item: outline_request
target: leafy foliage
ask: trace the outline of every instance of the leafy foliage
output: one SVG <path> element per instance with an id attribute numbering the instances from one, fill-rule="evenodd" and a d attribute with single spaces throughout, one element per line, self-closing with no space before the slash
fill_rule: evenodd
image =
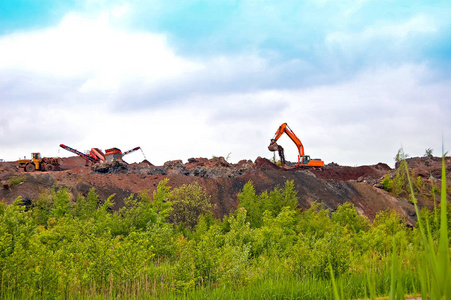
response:
<path id="1" fill-rule="evenodd" d="M 252 182 L 250 181 L 244 185 L 243 190 L 238 196 L 239 203 L 239 207 L 244 207 L 247 212 L 247 218 L 253 228 L 260 228 L 263 224 L 263 216 L 265 211 L 268 211 L 272 216 L 276 216 L 281 212 L 284 207 L 297 208 L 297 200 L 296 191 L 294 187 L 294 181 L 287 181 L 283 189 L 276 187 L 269 194 L 265 191 L 259 195 L 257 195 Z"/>
<path id="2" fill-rule="evenodd" d="M 391 192 L 397 196 L 401 195 L 403 192 L 407 193 L 407 186 L 408 184 L 407 175 L 408 170 L 406 168 L 407 164 L 405 160 L 399 160 L 399 165 L 394 174 L 393 178 L 388 174 L 383 178 L 382 183 L 384 189 Z M 420 184 L 421 186 L 421 182 L 417 182 Z"/>
<path id="3" fill-rule="evenodd" d="M 239 204 L 235 212 L 220 220 L 213 217 L 211 199 L 197 183 L 170 189 L 168 180 L 162 180 L 151 197 L 145 190 L 124 200 L 124 206 L 116 211 L 112 210 L 114 195 L 102 202 L 93 188 L 85 197 L 79 196 L 74 202 L 67 189 L 54 190 L 37 198 L 27 210 L 19 197 L 12 205 L 0 204 L 0 298 L 72 299 L 77 298 L 172 298 L 178 296 L 191 299 L 206 298 L 228 299 L 235 298 L 299 298 L 304 299 L 365 298 L 369 290 L 372 296 L 391 295 L 394 299 L 404 292 L 425 291 L 425 295 L 435 295 L 429 288 L 439 288 L 438 297 L 449 294 L 445 287 L 450 277 L 449 270 L 440 265 L 449 266 L 447 226 L 450 213 L 442 199 L 442 212 L 419 211 L 419 225 L 412 229 L 406 228 L 403 218 L 393 211 L 384 211 L 377 214 L 373 222 L 359 215 L 352 204 L 344 203 L 332 212 L 315 203 L 307 210 L 298 209 L 296 192 L 293 181 L 287 181 L 284 186 L 258 194 L 249 181 L 238 196 Z M 428 250 L 436 254 L 431 258 L 422 250 Z"/>
<path id="4" fill-rule="evenodd" d="M 170 193 L 169 198 L 172 210 L 169 214 L 169 217 L 172 222 L 177 225 L 183 225 L 191 229 L 193 229 L 197 223 L 199 217 L 211 211 L 212 207 L 209 196 L 205 192 L 196 181 L 195 183 L 182 185 L 181 187 L 175 189 Z"/>

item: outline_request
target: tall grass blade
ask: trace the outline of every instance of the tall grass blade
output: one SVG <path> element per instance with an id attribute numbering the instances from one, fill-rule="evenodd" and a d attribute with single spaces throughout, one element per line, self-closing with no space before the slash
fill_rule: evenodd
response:
<path id="1" fill-rule="evenodd" d="M 420 282 L 422 298 L 439 299 L 451 299 L 451 269 L 448 244 L 447 195 L 446 177 L 445 154 L 442 157 L 442 172 L 440 216 L 439 244 L 437 253 L 429 226 L 428 221 L 426 224 L 426 229 L 420 216 L 417 201 L 414 195 L 413 187 L 408 170 L 407 163 L 405 166 L 412 199 L 418 219 L 418 223 L 423 243 L 424 251 L 424 255 L 420 257 L 418 271 Z"/>
<path id="2" fill-rule="evenodd" d="M 367 277 L 368 289 L 369 297 L 371 300 L 375 300 L 376 298 L 376 284 L 375 279 L 370 271 L 367 272 Z M 365 296 L 366 297 L 367 297 L 366 293 Z"/>
<path id="3" fill-rule="evenodd" d="M 333 269 L 331 264 L 329 261 L 329 265 L 330 271 L 331 279 L 333 287 L 333 291 L 334 297 L 335 300 L 340 300 L 340 296 L 338 290 L 336 282 L 334 275 Z"/>
<path id="4" fill-rule="evenodd" d="M 447 299 L 451 298 L 450 266 L 449 253 L 448 242 L 447 207 L 447 193 L 446 176 L 445 157 L 443 154 L 442 159 L 442 170 L 441 201 L 441 209 L 440 232 L 440 236 L 438 254 L 438 277 L 441 297 L 445 297 Z"/>

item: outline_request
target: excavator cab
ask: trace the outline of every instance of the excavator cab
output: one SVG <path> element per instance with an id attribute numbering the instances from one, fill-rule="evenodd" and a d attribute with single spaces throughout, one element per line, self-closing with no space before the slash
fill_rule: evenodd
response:
<path id="1" fill-rule="evenodd" d="M 310 161 L 310 156 L 306 155 L 307 156 L 303 156 L 301 160 L 301 164 L 306 165 L 308 165 Z"/>

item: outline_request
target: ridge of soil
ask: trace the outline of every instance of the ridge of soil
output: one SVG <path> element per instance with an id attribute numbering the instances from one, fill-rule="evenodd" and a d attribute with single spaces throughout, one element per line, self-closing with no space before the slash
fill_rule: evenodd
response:
<path id="1" fill-rule="evenodd" d="M 287 180 L 293 180 L 297 191 L 299 207 L 305 209 L 310 207 L 312 203 L 320 203 L 332 212 L 341 204 L 348 202 L 352 203 L 358 212 L 372 220 L 378 212 L 392 208 L 405 218 L 408 225 L 414 225 L 416 221 L 414 206 L 408 199 L 408 194 L 397 197 L 382 189 L 382 179 L 388 174 L 393 177 L 395 171 L 386 164 L 380 163 L 373 165 L 352 167 L 330 164 L 320 168 L 303 169 L 294 167 L 280 167 L 265 158 L 258 157 L 255 161 L 243 160 L 235 164 L 228 163 L 223 157 L 205 158 L 191 158 L 185 164 L 180 160 L 168 161 L 162 166 L 155 166 L 146 160 L 140 163 L 128 164 L 120 161 L 110 164 L 98 164 L 88 167 L 83 158 L 76 156 L 60 158 L 60 171 L 43 172 L 39 171 L 28 173 L 18 169 L 16 162 L 0 162 L 0 199 L 9 205 L 20 195 L 28 204 L 37 200 L 40 195 L 49 193 L 52 188 L 68 187 L 74 202 L 78 195 L 86 196 L 91 188 L 95 188 L 102 202 L 114 193 L 115 210 L 123 206 L 123 199 L 146 190 L 151 195 L 161 180 L 168 178 L 170 187 L 175 188 L 185 184 L 196 182 L 206 190 L 215 205 L 214 213 L 216 217 L 221 217 L 235 209 L 238 203 L 238 194 L 248 181 L 252 182 L 257 193 L 273 190 L 276 186 L 283 187 Z M 422 178 L 426 185 L 440 186 L 441 170 L 441 158 L 428 157 L 426 158 L 410 158 L 406 160 L 413 176 Z M 432 195 L 417 195 L 420 207 L 433 208 Z M 447 177 L 451 174 L 451 158 L 446 157 Z"/>

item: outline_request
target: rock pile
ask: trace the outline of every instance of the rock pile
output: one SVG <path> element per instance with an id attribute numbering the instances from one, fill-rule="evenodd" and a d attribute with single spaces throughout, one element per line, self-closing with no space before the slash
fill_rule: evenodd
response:
<path id="1" fill-rule="evenodd" d="M 256 165 L 249 160 L 243 160 L 235 164 L 231 164 L 222 157 L 215 157 L 211 159 L 203 158 L 189 158 L 187 164 L 183 164 L 181 160 L 166 161 L 163 166 L 155 166 L 142 163 L 129 166 L 128 173 L 152 175 L 181 175 L 205 178 L 234 178 L 243 175 L 247 170 Z"/>
<path id="2" fill-rule="evenodd" d="M 128 164 L 124 162 L 119 160 L 116 160 L 110 163 L 106 162 L 95 164 L 91 168 L 93 172 L 105 174 L 105 173 L 112 174 L 123 173 L 127 173 L 128 171 Z"/>

